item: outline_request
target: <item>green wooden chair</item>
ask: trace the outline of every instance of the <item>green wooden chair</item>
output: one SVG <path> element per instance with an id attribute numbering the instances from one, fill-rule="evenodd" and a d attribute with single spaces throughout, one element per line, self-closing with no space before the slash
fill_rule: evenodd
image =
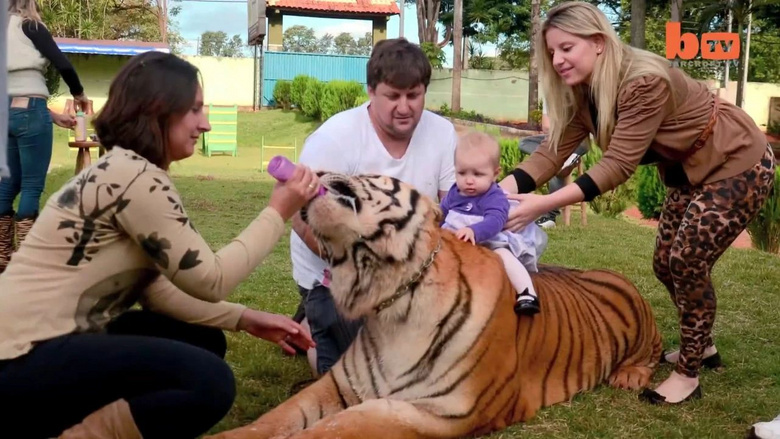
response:
<path id="1" fill-rule="evenodd" d="M 237 133 L 238 111 L 237 105 L 231 106 L 208 105 L 208 120 L 211 126 L 211 131 L 203 134 L 202 141 L 202 150 L 205 156 L 211 157 L 213 153 L 228 153 L 235 157 L 237 156 Z"/>

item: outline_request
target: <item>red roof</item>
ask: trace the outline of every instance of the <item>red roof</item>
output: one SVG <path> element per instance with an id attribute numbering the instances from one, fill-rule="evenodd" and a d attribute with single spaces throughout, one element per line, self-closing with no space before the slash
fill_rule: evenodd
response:
<path id="1" fill-rule="evenodd" d="M 391 15 L 400 14 L 400 10 L 394 0 L 268 0 L 268 8 L 275 8 L 293 10 L 301 10 L 330 12 L 364 14 L 383 15 Z"/>

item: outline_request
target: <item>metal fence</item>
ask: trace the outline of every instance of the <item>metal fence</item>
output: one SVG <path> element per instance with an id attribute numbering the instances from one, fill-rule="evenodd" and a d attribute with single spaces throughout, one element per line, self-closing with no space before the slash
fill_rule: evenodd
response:
<path id="1" fill-rule="evenodd" d="M 320 54 L 288 52 L 278 52 L 270 51 L 264 53 L 262 63 L 262 105 L 266 106 L 272 103 L 274 87 L 279 80 L 292 80 L 295 76 L 303 74 L 313 77 L 325 82 L 332 80 L 354 80 L 366 86 L 366 67 L 369 57 L 365 56 Z"/>

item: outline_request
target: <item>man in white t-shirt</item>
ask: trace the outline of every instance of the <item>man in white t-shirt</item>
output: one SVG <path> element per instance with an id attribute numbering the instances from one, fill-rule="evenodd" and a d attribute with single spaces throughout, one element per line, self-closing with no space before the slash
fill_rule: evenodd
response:
<path id="1" fill-rule="evenodd" d="M 420 192 L 438 202 L 455 182 L 454 163 L 454 151 L 457 137 L 453 124 L 446 119 L 424 109 L 425 95 L 431 74 L 430 62 L 419 47 L 402 38 L 382 41 L 376 45 L 368 62 L 367 75 L 369 102 L 331 117 L 306 139 L 299 161 L 315 170 L 324 170 L 353 175 L 369 173 L 381 174 L 397 178 L 416 187 Z M 317 244 L 307 226 L 296 216 L 293 220 L 293 230 L 290 244 L 294 278 L 301 292 L 303 308 L 317 346 L 316 370 L 319 375 L 331 368 L 351 343 L 361 323 L 345 321 L 337 313 L 328 286 L 326 275 L 328 264 L 319 257 Z"/>

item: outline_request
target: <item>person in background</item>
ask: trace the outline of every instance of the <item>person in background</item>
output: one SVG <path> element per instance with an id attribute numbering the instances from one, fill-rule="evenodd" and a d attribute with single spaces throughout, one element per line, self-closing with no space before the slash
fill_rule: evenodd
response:
<path id="1" fill-rule="evenodd" d="M 548 192 L 552 193 L 562 188 L 565 184 L 565 179 L 573 170 L 577 165 L 581 157 L 585 155 L 589 149 L 588 139 L 585 139 L 577 148 L 564 164 L 560 172 L 550 179 L 548 183 Z M 520 140 L 519 145 L 520 150 L 530 155 L 540 146 L 545 138 L 549 133 L 549 118 L 547 114 L 547 104 L 542 99 L 543 108 L 542 112 L 541 125 L 543 134 L 526 137 Z M 554 208 L 544 214 L 535 220 L 536 224 L 543 228 L 550 228 L 555 226 L 557 217 L 560 215 L 560 208 Z"/>
<path id="2" fill-rule="evenodd" d="M 9 118 L 7 160 L 11 177 L 0 180 L 0 274 L 4 271 L 14 251 L 25 238 L 37 217 L 41 195 L 43 191 L 52 153 L 53 135 L 52 122 L 64 128 L 72 128 L 76 121 L 71 116 L 58 114 L 46 108 L 49 95 L 44 74 L 49 64 L 56 68 L 68 86 L 77 104 L 84 108 L 89 104 L 78 76 L 71 64 L 59 49 L 41 19 L 35 0 L 9 0 L 9 21 L 7 30 Z M 17 196 L 20 196 L 18 208 L 14 213 L 13 204 Z"/>
<path id="3" fill-rule="evenodd" d="M 454 165 L 454 153 L 457 137 L 453 123 L 425 109 L 425 96 L 431 75 L 430 62 L 420 47 L 403 38 L 382 40 L 374 48 L 367 65 L 367 81 L 370 100 L 365 104 L 332 116 L 307 138 L 299 162 L 314 169 L 354 175 L 366 173 L 384 174 L 398 179 L 414 186 L 423 194 L 438 202 L 455 182 Z M 298 318 L 306 318 L 317 346 L 314 362 L 315 375 L 322 374 L 331 368 L 346 350 L 356 335 L 361 323 L 345 320 L 338 314 L 329 289 L 328 263 L 321 257 L 316 240 L 307 225 L 296 215 L 290 244 L 294 278 L 300 290 L 304 312 L 296 314 Z"/>
<path id="4" fill-rule="evenodd" d="M 521 204 L 510 211 L 507 229 L 517 230 L 550 210 L 597 197 L 626 182 L 640 164 L 655 164 L 668 190 L 658 227 L 653 262 L 654 274 L 667 289 L 679 315 L 680 349 L 662 356 L 665 361 L 676 363 L 675 371 L 655 389 L 643 389 L 639 398 L 651 404 L 676 404 L 702 396 L 699 374 L 704 360 L 718 356 L 712 333 L 716 310 L 716 298 L 711 276 L 714 265 L 761 209 L 773 187 L 776 160 L 764 134 L 744 110 L 713 95 L 705 84 L 672 67 L 667 59 L 621 42 L 606 15 L 591 3 L 573 1 L 560 4 L 549 11 L 537 43 L 537 57 L 550 119 L 550 133 L 539 148 L 500 183 Z M 529 194 L 556 174 L 573 150 L 592 133 L 604 153 L 599 162 L 570 184 L 548 195 Z"/>
<path id="5" fill-rule="evenodd" d="M 214 253 L 196 228 L 168 171 L 171 163 L 191 157 L 201 134 L 210 130 L 196 67 L 170 53 L 150 52 L 132 57 L 111 83 L 106 103 L 93 123 L 106 155 L 71 179 L 47 200 L 38 220 L 0 278 L 0 400 L 4 438 L 115 438 L 120 439 L 197 437 L 219 422 L 232 406 L 235 395 L 234 375 L 224 359 L 227 347 L 224 331 L 242 331 L 293 351 L 293 344 L 305 350 L 313 346 L 310 335 L 297 323 L 285 316 L 258 311 L 224 300 L 262 263 L 286 231 L 285 222 L 317 193 L 320 184 L 315 173 L 301 165 L 287 182 L 276 184 L 266 206 L 254 205 L 258 215 L 229 243 Z"/>

